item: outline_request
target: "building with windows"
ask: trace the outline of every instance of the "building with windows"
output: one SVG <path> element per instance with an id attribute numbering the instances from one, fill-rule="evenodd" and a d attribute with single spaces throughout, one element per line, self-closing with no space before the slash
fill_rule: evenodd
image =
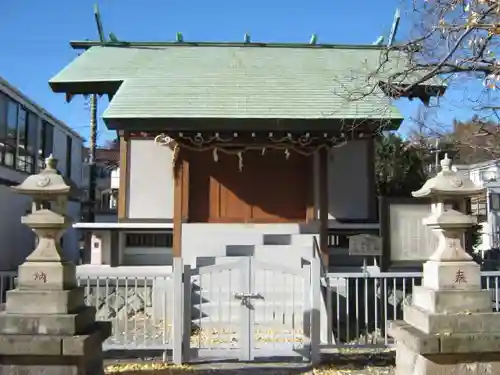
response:
<path id="1" fill-rule="evenodd" d="M 0 77 L 0 216 L 2 220 L 0 227 L 0 270 L 7 270 L 14 269 L 33 250 L 34 236 L 30 229 L 21 224 L 20 218 L 30 208 L 29 199 L 12 192 L 9 187 L 17 184 L 24 180 L 28 174 L 38 173 L 43 166 L 44 160 L 52 153 L 58 160 L 58 169 L 78 187 L 82 186 L 83 145 L 84 139 L 76 132 L 42 108 L 6 81 Z M 61 240 L 66 255 L 75 260 L 79 257 L 76 231 L 70 229 Z M 80 215 L 80 201 L 75 197 L 69 202 L 69 213 L 77 220 Z"/>
<path id="2" fill-rule="evenodd" d="M 119 170 L 118 166 L 119 160 L 119 149 L 115 148 L 103 148 L 96 149 L 96 181 L 95 190 L 96 203 L 95 212 L 96 216 L 95 221 L 98 222 L 116 221 L 116 212 L 118 196 L 118 176 Z M 84 188 L 88 198 L 88 190 L 90 182 L 90 167 L 88 162 L 89 156 L 89 149 L 85 148 L 84 152 L 83 181 Z"/>
<path id="3" fill-rule="evenodd" d="M 476 199 L 471 202 L 471 210 L 473 215 L 477 216 L 478 220 L 482 227 L 482 239 L 481 243 L 476 250 L 484 255 L 484 252 L 493 248 L 500 249 L 500 158 L 483 162 L 465 165 L 454 165 L 454 169 L 461 172 L 471 179 L 476 185 L 486 188 L 486 196 Z"/>

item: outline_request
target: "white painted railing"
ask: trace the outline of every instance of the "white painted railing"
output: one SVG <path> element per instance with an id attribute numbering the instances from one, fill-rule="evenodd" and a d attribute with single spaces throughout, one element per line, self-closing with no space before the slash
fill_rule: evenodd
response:
<path id="1" fill-rule="evenodd" d="M 164 351 L 172 349 L 172 333 L 173 305 L 172 296 L 174 292 L 173 273 L 166 270 L 150 270 L 149 274 L 145 272 L 124 272 L 121 268 L 110 268 L 106 274 L 97 269 L 78 272 L 78 284 L 85 289 L 85 304 L 96 307 L 96 320 L 102 320 L 112 321 L 112 336 L 105 341 L 103 345 L 104 350 L 138 350 L 143 349 Z"/>
<path id="2" fill-rule="evenodd" d="M 181 259 L 175 258 L 173 267 L 78 267 L 78 284 L 85 288 L 86 303 L 96 307 L 98 319 L 113 322 L 113 334 L 104 344 L 105 350 L 158 350 L 165 353 L 172 352 L 173 360 L 179 364 L 187 357 L 183 355 L 190 346 L 191 334 L 191 323 L 190 298 L 185 298 L 187 292 L 191 296 L 191 283 L 184 282 L 191 279 L 189 267 L 183 265 Z M 319 306 L 319 297 L 325 296 L 327 321 L 320 328 L 334 334 L 323 335 L 324 342 L 315 341 L 314 350 L 324 351 L 330 349 L 386 349 L 393 344 L 387 333 L 388 321 L 402 318 L 402 305 L 410 301 L 413 287 L 421 283 L 422 273 L 329 273 L 320 278 L 319 263 L 314 270 L 311 287 L 312 307 Z M 499 284 L 500 271 L 482 273 L 483 288 L 492 291 L 492 311 L 500 312 Z M 0 288 L 1 302 L 5 302 L 5 292 L 15 286 L 16 272 L 0 272 Z M 317 325 L 312 325 L 311 337 L 318 337 Z M 320 294 L 320 279 L 324 293 Z"/>
<path id="3" fill-rule="evenodd" d="M 103 350 L 133 350 L 162 351 L 166 360 L 168 351 L 172 353 L 172 360 L 177 363 L 182 363 L 182 355 L 184 310 L 182 293 L 184 269 L 181 258 L 176 258 L 173 267 L 118 267 L 114 268 L 105 266 L 81 266 L 77 268 L 77 284 L 84 288 L 85 301 L 87 305 L 94 306 L 97 312 L 96 319 L 101 321 L 106 320 L 112 322 L 112 335 L 103 344 Z M 1 303 L 5 302 L 6 291 L 15 287 L 16 272 L 8 272 L 2 271 L 0 275 L 0 281 Z"/>
<path id="4" fill-rule="evenodd" d="M 328 273 L 322 283 L 326 292 L 327 330 L 335 334 L 328 336 L 328 342 L 321 344 L 321 349 L 346 348 L 386 348 L 392 346 L 392 341 L 387 332 L 388 321 L 402 319 L 402 308 L 405 303 L 411 302 L 412 288 L 421 284 L 422 273 L 416 272 L 387 272 L 373 274 L 361 272 L 357 273 Z M 482 280 L 483 288 L 492 291 L 492 311 L 500 312 L 499 284 L 500 271 L 482 272 Z"/>

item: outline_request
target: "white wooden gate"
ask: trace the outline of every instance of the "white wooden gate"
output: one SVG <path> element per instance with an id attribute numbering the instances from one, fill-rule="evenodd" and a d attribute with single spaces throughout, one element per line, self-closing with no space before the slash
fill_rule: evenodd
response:
<path id="1" fill-rule="evenodd" d="M 244 361 L 249 361 L 258 358 L 286 357 L 295 356 L 306 358 L 310 357 L 311 297 L 311 267 L 306 261 L 302 268 L 293 269 L 270 263 L 263 262 L 250 257 L 242 257 L 238 259 L 218 259 L 224 263 L 200 267 L 191 278 L 192 283 L 190 357 L 195 356 L 199 358 L 212 357 L 223 359 L 235 358 Z"/>

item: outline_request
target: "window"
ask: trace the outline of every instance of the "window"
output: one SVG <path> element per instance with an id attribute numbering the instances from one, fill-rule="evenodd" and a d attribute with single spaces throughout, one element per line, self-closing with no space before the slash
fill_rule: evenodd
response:
<path id="1" fill-rule="evenodd" d="M 496 193 L 491 193 L 490 198 L 490 210 L 493 211 L 500 211 L 500 194 Z"/>
<path id="2" fill-rule="evenodd" d="M 40 123 L 40 119 L 35 113 L 31 112 L 21 104 L 17 102 L 4 93 L 0 92 L 0 165 L 4 165 L 23 172 L 31 173 L 35 173 L 35 164 L 38 158 L 42 160 L 50 155 L 52 151 L 54 130 L 52 125 L 46 122 Z M 44 163 L 40 163 L 42 167 Z"/>
<path id="3" fill-rule="evenodd" d="M 0 91 L 0 142 L 4 143 L 3 142 L 6 136 L 7 130 L 7 115 L 8 97 Z"/>
<path id="4" fill-rule="evenodd" d="M 34 174 L 35 170 L 35 163 L 37 152 L 37 138 L 39 126 L 39 117 L 33 113 L 28 112 L 28 116 L 26 136 L 27 139 L 26 144 L 26 148 L 28 156 L 27 157 L 27 162 L 29 166 L 29 170 L 26 171 Z"/>
<path id="5" fill-rule="evenodd" d="M 5 145 L 5 141 L 7 130 L 7 115 L 8 97 L 4 94 L 0 92 L 0 163 L 3 164 L 4 162 Z"/>
<path id="6" fill-rule="evenodd" d="M 109 208 L 109 202 L 110 198 L 109 193 L 102 193 L 101 198 L 101 209 L 106 210 L 110 209 Z"/>
<path id="7" fill-rule="evenodd" d="M 109 167 L 101 165 L 96 165 L 95 170 L 96 178 L 109 178 L 111 174 Z"/>
<path id="8" fill-rule="evenodd" d="M 66 139 L 66 176 L 71 179 L 72 161 L 72 137 L 68 135 Z"/>
<path id="9" fill-rule="evenodd" d="M 110 209 L 116 210 L 117 209 L 118 191 L 113 191 L 110 198 Z"/>
<path id="10" fill-rule="evenodd" d="M 17 131 L 18 111 L 19 107 L 18 103 L 17 103 L 12 100 L 8 100 L 7 107 L 7 138 L 10 139 L 16 139 L 17 135 Z"/>
<path id="11" fill-rule="evenodd" d="M 0 164 L 10 167 L 23 172 L 34 173 L 34 164 L 38 131 L 38 122 L 39 118 L 33 113 L 28 110 L 5 94 L 0 92 Z"/>
<path id="12" fill-rule="evenodd" d="M 497 179 L 496 172 L 491 170 L 485 170 L 480 172 L 481 180 L 484 182 L 489 182 L 494 181 Z"/>
<path id="13" fill-rule="evenodd" d="M 17 132 L 16 159 L 16 169 L 22 171 L 32 173 L 32 164 L 28 150 L 28 119 L 29 115 L 27 111 L 23 108 L 19 107 L 18 111 Z"/>
<path id="14" fill-rule="evenodd" d="M 126 247 L 160 247 L 171 248 L 173 243 L 173 233 L 130 233 L 126 235 Z"/>
<path id="15" fill-rule="evenodd" d="M 17 134 L 18 134 L 17 140 L 18 138 L 18 145 L 22 147 L 25 147 L 27 143 L 27 123 L 28 115 L 27 111 L 23 108 L 18 106 Z"/>
<path id="16" fill-rule="evenodd" d="M 5 142 L 5 148 L 4 161 L 5 165 L 10 167 L 14 167 L 15 163 L 15 159 L 17 142 L 17 133 L 18 113 L 19 105 L 15 102 L 11 100 L 8 100 L 7 107 L 7 132 Z"/>
<path id="17" fill-rule="evenodd" d="M 53 152 L 53 141 L 54 129 L 52 125 L 45 121 L 43 121 L 41 126 L 39 135 L 40 139 L 38 154 L 39 154 L 39 159 L 40 167 L 44 166 L 45 159 Z"/>

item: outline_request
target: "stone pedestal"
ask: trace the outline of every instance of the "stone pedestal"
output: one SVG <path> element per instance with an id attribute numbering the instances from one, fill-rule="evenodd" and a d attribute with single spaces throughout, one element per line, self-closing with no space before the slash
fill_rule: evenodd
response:
<path id="1" fill-rule="evenodd" d="M 75 265 L 65 260 L 59 245 L 59 239 L 66 228 L 71 224 L 71 220 L 64 214 L 66 197 L 69 189 L 55 169 L 54 159 L 48 158 L 46 169 L 38 175 L 30 176 L 25 182 L 15 189 L 19 192 L 34 196 L 36 201 L 32 213 L 22 218 L 22 222 L 34 230 L 39 239 L 37 247 L 19 268 L 17 288 L 6 293 L 6 310 L 0 313 L 0 375 L 103 375 L 102 342 L 111 335 L 111 322 L 96 322 L 95 317 L 96 312 L 94 307 L 86 306 L 84 300 L 84 289 L 76 286 Z M 51 210 L 44 208 L 42 202 L 56 201 Z"/>
<path id="2" fill-rule="evenodd" d="M 492 298 L 490 291 L 480 289 L 480 267 L 472 261 L 454 262 L 428 262 L 424 267 L 424 286 L 414 288 L 412 304 L 404 307 L 404 321 L 390 322 L 389 333 L 397 341 L 396 356 L 396 375 L 431 375 L 500 374 L 500 314 L 492 312 Z"/>
<path id="3" fill-rule="evenodd" d="M 93 375 L 103 374 L 102 342 L 111 335 L 111 324 L 107 322 L 95 322 L 95 308 L 84 305 L 84 289 L 75 285 L 75 266 L 67 262 L 28 262 L 19 267 L 18 288 L 7 292 L 6 310 L 0 313 L 0 375 L 36 374 Z"/>

